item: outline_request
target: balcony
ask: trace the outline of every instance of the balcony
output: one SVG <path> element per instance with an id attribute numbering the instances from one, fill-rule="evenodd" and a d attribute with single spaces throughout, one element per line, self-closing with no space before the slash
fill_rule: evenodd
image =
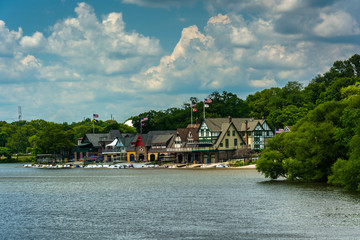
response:
<path id="1" fill-rule="evenodd" d="M 123 148 L 109 148 L 107 149 L 102 149 L 102 154 L 115 154 L 126 153 L 126 150 Z"/>
<path id="2" fill-rule="evenodd" d="M 167 151 L 170 152 L 192 152 L 193 148 L 167 148 Z"/>

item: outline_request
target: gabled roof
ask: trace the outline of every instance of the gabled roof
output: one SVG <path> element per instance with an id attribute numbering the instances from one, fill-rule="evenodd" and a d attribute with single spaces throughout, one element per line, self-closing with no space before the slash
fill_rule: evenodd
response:
<path id="1" fill-rule="evenodd" d="M 222 140 L 226 134 L 229 129 L 232 124 L 233 126 L 233 123 L 223 123 L 222 125 L 222 129 L 221 133 L 216 142 L 214 145 L 214 146 L 216 150 L 219 146 L 219 145 L 222 141 Z"/>
<path id="2" fill-rule="evenodd" d="M 291 130 L 292 126 L 285 126 L 284 131 L 287 132 L 291 132 Z"/>
<path id="3" fill-rule="evenodd" d="M 231 120 L 235 126 L 238 131 L 253 131 L 258 123 L 263 124 L 264 120 L 255 120 L 252 118 L 232 118 Z M 223 123 L 229 123 L 229 118 L 206 118 L 205 120 L 206 124 L 211 132 L 221 132 Z M 246 127 L 245 121 L 246 122 L 247 120 L 247 129 L 245 129 Z"/>
<path id="4" fill-rule="evenodd" d="M 189 136 L 189 133 L 191 133 L 193 140 L 197 142 L 199 139 L 199 135 L 197 133 L 197 128 L 190 128 L 190 131 L 188 133 Z M 188 136 L 186 137 L 188 138 Z"/>
<path id="5" fill-rule="evenodd" d="M 139 134 L 135 135 L 131 141 L 132 144 L 136 144 L 135 143 L 140 135 L 142 141 L 145 146 L 149 147 L 154 143 L 164 143 L 165 139 L 167 143 L 167 140 L 173 137 L 176 132 L 177 131 L 171 130 L 167 130 L 165 131 L 151 131 L 146 134 Z"/>
<path id="6" fill-rule="evenodd" d="M 84 135 L 86 136 L 82 139 L 81 143 L 86 143 L 87 141 L 91 143 L 93 146 L 94 147 L 98 148 L 101 147 L 100 141 L 101 142 L 112 142 L 114 139 L 119 138 L 119 139 L 121 138 L 121 134 L 119 130 L 110 130 L 109 133 L 88 133 Z"/>
<path id="7" fill-rule="evenodd" d="M 263 125 L 259 122 L 261 121 L 257 122 L 254 128 L 253 129 L 254 131 L 257 126 L 258 126 L 262 129 L 260 130 L 264 130 Z"/>
<path id="8" fill-rule="evenodd" d="M 189 135 L 191 133 L 192 138 L 194 141 L 198 141 L 198 134 L 197 132 L 198 128 L 193 128 L 195 127 L 189 128 L 189 127 L 187 128 L 179 128 L 177 129 L 177 133 L 179 136 L 182 142 L 184 143 L 188 141 Z"/>
<path id="9" fill-rule="evenodd" d="M 238 130 L 237 130 L 235 125 L 232 121 L 231 123 L 223 123 L 222 125 L 222 129 L 221 133 L 216 142 L 214 145 L 215 149 L 217 149 L 224 138 L 227 132 L 230 128 L 233 125 L 238 135 L 243 143 L 244 145 L 245 143 L 245 142 Z"/>
<path id="10" fill-rule="evenodd" d="M 153 140 L 154 141 L 158 143 L 164 141 L 166 138 L 174 136 L 174 134 L 177 132 L 173 130 L 166 130 L 164 131 L 151 131 L 146 134 L 146 146 L 150 146 L 153 144 Z M 161 136 L 163 137 L 158 137 Z M 145 141 L 144 142 L 145 144 Z"/>
<path id="11" fill-rule="evenodd" d="M 108 134 L 109 133 L 88 133 L 87 135 L 86 133 L 84 140 L 83 138 L 82 143 L 86 143 L 86 141 L 89 141 L 93 146 L 94 147 L 98 148 L 101 147 L 100 143 L 99 143 L 102 138 L 106 138 Z"/>
<path id="12" fill-rule="evenodd" d="M 168 143 L 168 141 L 174 136 L 172 135 L 157 135 L 153 137 L 151 143 L 151 145 L 156 144 L 164 144 Z"/>
<path id="13" fill-rule="evenodd" d="M 108 133 L 108 137 L 111 141 L 111 139 L 120 138 L 121 136 L 121 134 L 119 130 L 110 130 L 109 135 Z"/>
<path id="14" fill-rule="evenodd" d="M 145 146 L 144 145 L 143 141 L 140 135 L 139 134 L 135 143 L 135 147 L 137 147 L 141 145 Z"/>
<path id="15" fill-rule="evenodd" d="M 134 137 L 138 135 L 135 133 L 123 133 L 120 138 L 122 142 L 125 147 L 130 147 L 131 145 L 131 143 Z"/>
<path id="16" fill-rule="evenodd" d="M 187 140 L 188 134 L 190 130 L 190 128 L 178 128 L 177 130 L 177 134 L 178 134 L 182 142 L 186 142 Z"/>

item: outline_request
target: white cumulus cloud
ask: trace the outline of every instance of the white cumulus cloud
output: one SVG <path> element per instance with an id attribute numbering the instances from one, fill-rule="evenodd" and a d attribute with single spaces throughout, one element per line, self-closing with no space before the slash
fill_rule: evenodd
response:
<path id="1" fill-rule="evenodd" d="M 39 32 L 36 32 L 32 35 L 34 36 L 25 36 L 20 40 L 20 44 L 22 47 L 31 49 L 34 48 L 38 48 L 45 47 L 44 45 L 46 44 L 46 40 L 43 35 L 43 34 Z"/>
<path id="2" fill-rule="evenodd" d="M 353 40 L 360 36 L 358 11 L 359 7 L 355 0 L 318 1 L 304 0 L 211 0 L 202 2 L 210 11 L 204 27 L 193 25 L 183 28 L 177 43 L 171 51 L 164 53 L 160 40 L 140 33 L 133 29 L 127 29 L 125 15 L 120 12 L 111 12 L 98 16 L 90 5 L 81 2 L 76 6 L 74 16 L 60 20 L 45 34 L 37 31 L 25 37 L 21 28 L 12 31 L 0 19 L 0 83 L 3 94 L 2 103 L 7 106 L 22 103 L 32 114 L 30 119 L 43 118 L 48 120 L 65 121 L 80 120 L 95 112 L 102 114 L 119 113 L 124 118 L 152 109 L 158 110 L 181 105 L 185 99 L 194 96 L 206 95 L 214 91 L 230 91 L 244 97 L 264 88 L 284 85 L 289 81 L 299 81 L 305 84 L 318 74 L 326 72 L 334 61 L 343 60 L 360 51 L 359 43 Z M 123 0 L 123 2 L 140 5 L 144 7 L 160 7 L 163 3 L 167 11 L 172 11 L 174 6 L 182 11 L 182 6 L 198 6 L 200 2 L 196 0 L 181 1 L 160 0 L 156 1 L 144 0 Z M 0 113 L 7 112 L 0 108 Z M 89 115 L 83 113 L 90 110 Z"/>
<path id="3" fill-rule="evenodd" d="M 360 34 L 360 30 L 358 22 L 349 14 L 345 12 L 341 11 L 335 11 L 337 12 L 327 14 L 325 13 L 321 13 L 320 15 L 321 23 L 320 23 L 314 27 L 314 32 L 318 35 L 324 37 L 329 37 Z"/>

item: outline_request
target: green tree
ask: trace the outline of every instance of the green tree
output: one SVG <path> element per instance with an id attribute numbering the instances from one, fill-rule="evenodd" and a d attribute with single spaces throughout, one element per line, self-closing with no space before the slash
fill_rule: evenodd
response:
<path id="1" fill-rule="evenodd" d="M 328 182 L 337 185 L 342 186 L 348 189 L 360 191 L 360 135 L 355 135 L 351 141 L 352 151 L 351 156 L 349 160 L 339 159 L 336 162 L 333 166 L 332 169 L 333 174 L 329 178 Z"/>
<path id="2" fill-rule="evenodd" d="M 28 146 L 29 148 L 30 144 L 28 140 L 30 136 L 34 135 L 36 133 L 36 129 L 33 126 L 29 125 L 23 125 L 19 127 L 17 127 L 16 131 L 12 134 L 8 141 L 6 145 L 11 151 L 11 152 L 18 153 L 25 153 Z"/>
<path id="3" fill-rule="evenodd" d="M 0 160 L 3 155 L 4 157 L 5 155 L 6 159 L 11 159 L 11 153 L 9 149 L 5 147 L 0 147 Z"/>
<path id="4" fill-rule="evenodd" d="M 268 142 L 268 147 L 264 149 L 260 157 L 256 163 L 256 170 L 264 174 L 266 178 L 276 179 L 280 177 L 286 177 L 286 171 L 284 167 L 284 162 L 287 157 L 284 150 L 285 140 L 286 134 L 278 134 Z"/>
<path id="5" fill-rule="evenodd" d="M 359 96 L 360 94 L 360 83 L 359 81 L 352 85 L 348 86 L 343 88 L 340 90 L 342 98 L 349 99 L 355 96 Z"/>
<path id="6" fill-rule="evenodd" d="M 51 123 L 42 130 L 37 133 L 36 136 L 32 137 L 31 140 L 34 148 L 37 149 L 38 153 L 64 154 L 65 155 L 71 153 L 72 149 L 75 144 L 74 138 L 74 134 L 73 130 L 63 130 L 62 125 L 60 124 Z"/>
<path id="7" fill-rule="evenodd" d="M 280 134 L 284 137 L 275 137 L 264 151 L 265 157 L 260 158 L 258 170 L 267 176 L 274 177 L 285 175 L 287 179 L 291 180 L 306 181 L 327 181 L 327 177 L 331 174 L 331 166 L 339 158 L 346 157 L 346 153 L 342 150 L 343 146 L 337 142 L 335 131 L 342 125 L 340 118 L 347 104 L 340 102 L 328 102 L 318 106 L 318 107 L 311 111 L 295 125 L 290 133 Z M 277 171 L 271 173 L 270 169 L 276 169 Z M 264 161 L 267 167 L 261 167 Z M 282 174 L 275 174 L 277 172 Z"/>

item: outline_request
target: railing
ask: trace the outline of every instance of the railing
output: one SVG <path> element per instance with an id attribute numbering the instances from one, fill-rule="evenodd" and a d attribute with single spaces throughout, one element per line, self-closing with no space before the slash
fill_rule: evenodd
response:
<path id="1" fill-rule="evenodd" d="M 108 154 L 113 153 L 126 153 L 126 150 L 124 149 L 120 149 L 120 148 L 118 149 L 103 149 L 102 151 L 103 155 L 104 153 Z"/>
<path id="2" fill-rule="evenodd" d="M 190 152 L 194 149 L 192 148 L 167 148 L 167 151 L 170 152 Z"/>

